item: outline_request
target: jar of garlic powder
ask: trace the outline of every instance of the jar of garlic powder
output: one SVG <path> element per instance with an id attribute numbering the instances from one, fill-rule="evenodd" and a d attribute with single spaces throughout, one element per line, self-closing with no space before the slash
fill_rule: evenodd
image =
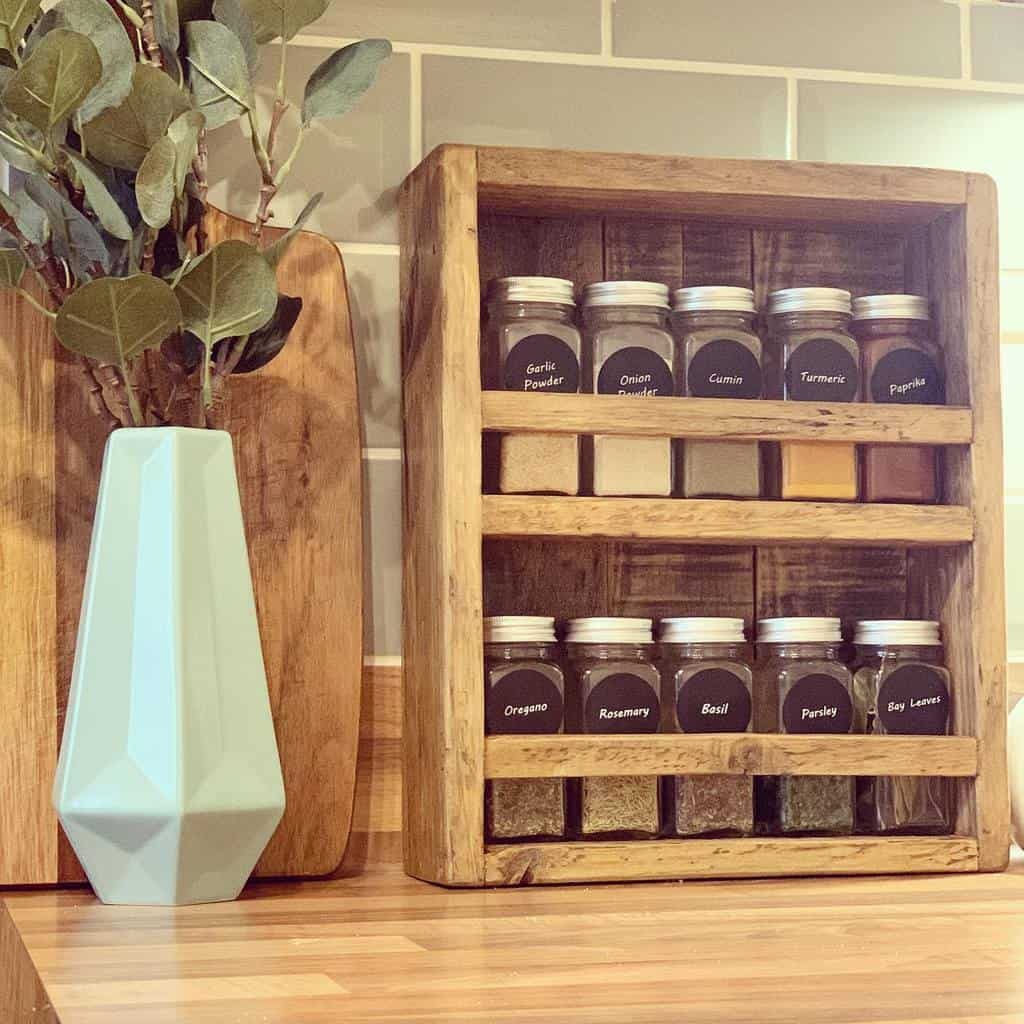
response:
<path id="1" fill-rule="evenodd" d="M 509 277 L 492 280 L 487 288 L 487 319 L 482 357 L 484 387 L 493 389 L 540 393 L 576 394 L 580 389 L 581 335 L 574 322 L 575 306 L 572 281 L 546 277 Z M 565 434 L 508 434 L 501 436 L 497 488 L 502 493 L 550 493 L 572 495 L 579 493 L 579 437 Z"/>
<path id="2" fill-rule="evenodd" d="M 674 341 L 667 325 L 668 287 L 659 283 L 635 281 L 611 281 L 588 285 L 584 292 L 585 383 L 588 391 L 598 394 L 628 395 L 643 399 L 674 396 Z M 596 435 L 589 446 L 593 495 L 646 496 L 671 496 L 673 487 L 672 438 Z"/>

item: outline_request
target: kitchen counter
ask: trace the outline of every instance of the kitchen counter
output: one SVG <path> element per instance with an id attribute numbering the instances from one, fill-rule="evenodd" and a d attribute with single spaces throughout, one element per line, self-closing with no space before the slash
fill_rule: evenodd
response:
<path id="1" fill-rule="evenodd" d="M 6 916 L 0 914 L 0 999 L 22 1007 L 21 1017 L 0 1007 L 0 1021 L 130 1024 L 317 1024 L 321 1022 L 626 1022 L 877 1024 L 976 1024 L 1024 1020 L 1024 863 L 1017 859 L 1005 875 L 675 883 L 452 892 L 415 882 L 390 869 L 336 882 L 254 884 L 239 902 L 174 909 L 103 907 L 86 890 L 6 894 Z"/>

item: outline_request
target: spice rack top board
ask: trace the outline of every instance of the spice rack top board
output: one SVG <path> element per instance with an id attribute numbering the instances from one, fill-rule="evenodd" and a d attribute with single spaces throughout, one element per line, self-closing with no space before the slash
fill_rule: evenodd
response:
<path id="1" fill-rule="evenodd" d="M 985 176 L 931 170 L 442 146 L 410 175 L 400 192 L 405 443 L 404 542 L 404 833 L 406 870 L 422 879 L 459 886 L 665 878 L 1001 870 L 1007 861 L 1001 452 L 995 188 Z M 955 687 L 952 737 L 713 735 L 484 737 L 483 614 L 740 615 L 822 615 L 939 618 Z M 480 282 L 505 274 L 549 274 L 577 282 L 640 277 L 675 285 L 732 284 L 754 287 L 760 306 L 773 288 L 803 285 L 843 286 L 858 294 L 904 290 L 930 295 L 946 363 L 948 407 L 845 405 L 605 396 L 526 395 L 481 391 Z M 692 840 L 487 845 L 483 835 L 486 778 L 721 773 L 747 774 L 921 774 L 957 779 L 957 834 L 948 837 Z M 501 430 L 941 445 L 945 504 L 930 506 L 504 496 L 487 492 L 489 438 Z"/>

